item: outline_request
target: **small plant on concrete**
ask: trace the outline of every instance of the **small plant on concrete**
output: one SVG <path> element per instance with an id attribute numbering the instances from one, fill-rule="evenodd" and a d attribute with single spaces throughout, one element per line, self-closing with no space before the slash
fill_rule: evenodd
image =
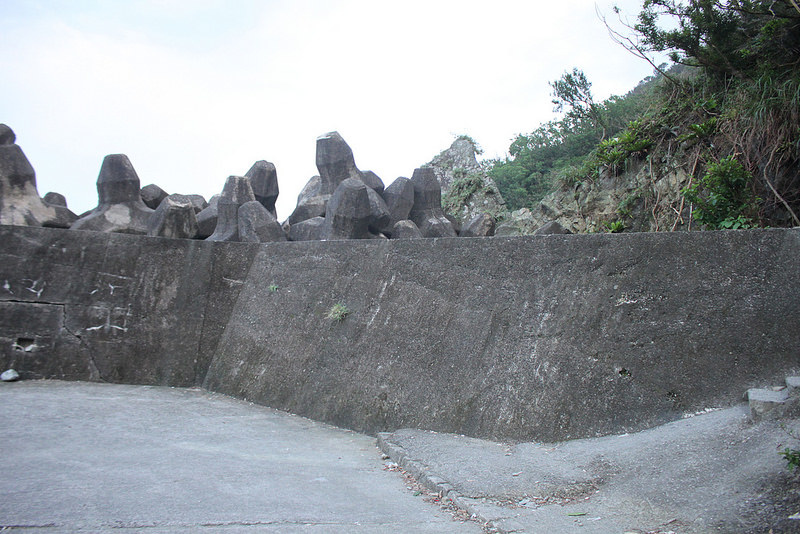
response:
<path id="1" fill-rule="evenodd" d="M 279 288 L 277 285 L 273 284 L 269 286 L 268 289 L 271 292 L 277 292 Z"/>
<path id="2" fill-rule="evenodd" d="M 329 310 L 326 316 L 327 319 L 337 322 L 343 321 L 350 313 L 349 309 L 344 304 L 340 303 L 335 303 Z"/>

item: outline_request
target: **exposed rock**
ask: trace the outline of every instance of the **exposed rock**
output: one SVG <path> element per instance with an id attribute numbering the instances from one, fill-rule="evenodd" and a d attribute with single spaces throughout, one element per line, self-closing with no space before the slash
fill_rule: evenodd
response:
<path id="1" fill-rule="evenodd" d="M 551 221 L 534 231 L 534 235 L 566 234 L 570 234 L 573 233 L 566 229 L 560 224 L 556 221 Z"/>
<path id="2" fill-rule="evenodd" d="M 296 224 L 292 224 L 289 229 L 288 238 L 291 241 L 301 241 L 322 240 L 325 236 L 325 217 L 315 217 L 300 222 Z"/>
<path id="3" fill-rule="evenodd" d="M 360 171 L 362 181 L 370 188 L 372 189 L 382 197 L 385 187 L 383 181 L 372 171 Z"/>
<path id="4" fill-rule="evenodd" d="M 160 204 L 169 194 L 157 185 L 153 184 L 150 184 L 141 188 L 140 195 L 145 205 L 154 210 L 157 209 Z"/>
<path id="5" fill-rule="evenodd" d="M 218 216 L 218 203 L 220 196 L 218 194 L 212 196 L 204 209 L 197 214 L 198 230 L 198 237 L 204 239 L 213 234 L 216 227 Z"/>
<path id="6" fill-rule="evenodd" d="M 463 227 L 460 233 L 460 237 L 485 237 L 494 236 L 496 221 L 491 215 L 483 213 L 475 216 Z"/>
<path id="7" fill-rule="evenodd" d="M 243 204 L 239 207 L 238 214 L 238 228 L 240 241 L 245 242 L 267 242 L 286 241 L 287 237 L 283 229 L 280 224 L 270 211 L 259 201 L 255 200 Z"/>
<path id="8" fill-rule="evenodd" d="M 430 238 L 439 237 L 458 237 L 450 222 L 443 215 L 439 216 L 427 214 L 416 214 L 412 219 L 418 226 L 424 237 Z"/>
<path id="9" fill-rule="evenodd" d="M 341 182 L 332 196 L 327 207 L 325 219 L 326 223 L 325 238 L 330 240 L 353 239 L 368 239 L 373 237 L 369 230 L 369 226 L 372 219 L 372 213 L 370 200 L 368 192 L 369 188 L 359 179 L 348 178 Z"/>
<path id="10" fill-rule="evenodd" d="M 454 215 L 463 223 L 480 213 L 487 213 L 496 217 L 506 212 L 505 203 L 495 183 L 477 160 L 477 150 L 473 141 L 467 137 L 463 136 L 456 139 L 449 148 L 435 157 L 425 166 L 432 167 L 441 186 L 442 203 L 445 211 Z"/>
<path id="11" fill-rule="evenodd" d="M 410 220 L 400 220 L 393 226 L 391 234 L 392 239 L 412 239 L 423 238 L 423 236 L 416 224 Z"/>
<path id="12" fill-rule="evenodd" d="M 19 380 L 19 375 L 17 371 L 13 369 L 9 369 L 0 374 L 0 380 L 4 382 L 11 382 Z"/>
<path id="13" fill-rule="evenodd" d="M 391 218 L 391 222 L 393 226 L 399 221 L 408 219 L 409 215 L 414 203 L 414 186 L 408 178 L 403 177 L 399 177 L 387 187 L 384 191 L 383 197 L 389 210 Z"/>
<path id="14" fill-rule="evenodd" d="M 79 219 L 72 225 L 72 229 L 106 232 L 141 234 L 148 234 L 148 221 L 153 211 L 144 204 L 140 195 L 139 178 L 127 156 L 123 154 L 113 154 L 105 157 L 97 180 L 97 187 L 99 199 L 99 205 L 87 215 Z"/>
<path id="15" fill-rule="evenodd" d="M 453 182 L 459 178 L 460 171 L 466 172 L 475 172 L 481 169 L 480 165 L 477 161 L 476 147 L 470 139 L 462 136 L 454 140 L 450 147 L 434 157 L 428 166 L 432 167 L 440 183 L 443 192 L 450 190 Z"/>
<path id="16" fill-rule="evenodd" d="M 217 204 L 218 217 L 216 227 L 213 234 L 206 239 L 210 241 L 239 241 L 239 231 L 238 214 L 240 206 L 255 199 L 249 180 L 245 177 L 237 176 L 228 176 L 226 182 Z"/>
<path id="17" fill-rule="evenodd" d="M 506 236 L 529 235 L 534 232 L 538 225 L 530 210 L 526 208 L 522 208 L 511 213 L 505 221 L 496 227 L 495 232 L 495 236 Z"/>
<path id="18" fill-rule="evenodd" d="M 444 215 L 441 205 L 441 189 L 432 168 L 419 168 L 414 171 L 411 180 L 414 190 L 414 204 L 408 217 L 417 225 L 424 237 L 458 237 L 450 222 Z"/>
<path id="19" fill-rule="evenodd" d="M 601 169 L 596 178 L 571 184 L 564 183 L 559 188 L 547 195 L 530 212 L 532 221 L 523 228 L 523 233 L 530 233 L 553 220 L 572 233 L 606 232 L 612 223 L 623 223 L 627 231 L 638 232 L 684 230 L 689 229 L 689 203 L 684 201 L 682 190 L 690 184 L 691 176 L 678 162 L 683 160 L 680 151 L 673 154 L 665 154 L 660 164 L 651 166 L 646 160 L 633 158 L 627 163 L 624 170 L 618 174 L 610 169 Z"/>
<path id="20" fill-rule="evenodd" d="M 276 168 L 273 163 L 261 160 L 255 163 L 245 175 L 250 181 L 255 198 L 259 202 L 267 209 L 274 219 L 277 219 L 277 214 L 275 206 L 279 193 Z"/>
<path id="21" fill-rule="evenodd" d="M 320 176 L 314 176 L 306 184 L 298 196 L 298 201 L 295 209 L 288 219 L 288 223 L 292 225 L 316 217 L 324 217 L 327 205 L 331 195 L 321 193 L 321 187 L 322 185 Z"/>
<path id="22" fill-rule="evenodd" d="M 184 195 L 174 194 L 166 197 L 162 200 L 150 219 L 148 230 L 148 235 L 152 236 L 183 239 L 192 239 L 196 237 L 198 232 L 198 226 L 194 206 L 190 198 Z"/>
<path id="23" fill-rule="evenodd" d="M 59 193 L 53 192 L 47 192 L 43 198 L 44 202 L 52 206 L 67 207 L 67 202 L 65 196 Z"/>
<path id="24" fill-rule="evenodd" d="M 64 206 L 50 205 L 40 198 L 37 188 L 34 169 L 19 146 L 15 144 L 15 134 L 6 124 L 0 124 L 0 225 L 43 226 L 67 228 L 78 218 Z"/>

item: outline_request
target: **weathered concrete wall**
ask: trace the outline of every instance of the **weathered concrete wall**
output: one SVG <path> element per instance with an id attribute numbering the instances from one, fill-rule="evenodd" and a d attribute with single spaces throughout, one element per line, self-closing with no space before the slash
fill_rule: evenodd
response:
<path id="1" fill-rule="evenodd" d="M 15 367 L 24 378 L 85 379 L 132 383 L 189 386 L 202 382 L 220 334 L 224 328 L 256 249 L 245 245 L 229 245 L 219 254 L 219 244 L 90 232 L 0 226 L 0 347 L 4 368 Z"/>
<path id="2" fill-rule="evenodd" d="M 6 367 L 13 365 L 25 375 L 183 385 L 194 384 L 336 424 L 369 432 L 411 426 L 499 439 L 554 440 L 639 429 L 701 409 L 738 402 L 747 386 L 762 385 L 800 367 L 800 230 L 783 230 L 665 234 L 593 235 L 504 238 L 239 244 L 211 243 L 30 228 L 0 227 L 0 286 L 0 338 Z M 335 303 L 344 303 L 351 313 L 340 323 L 324 317 Z M 11 348 L 20 339 L 35 339 L 35 349 Z"/>

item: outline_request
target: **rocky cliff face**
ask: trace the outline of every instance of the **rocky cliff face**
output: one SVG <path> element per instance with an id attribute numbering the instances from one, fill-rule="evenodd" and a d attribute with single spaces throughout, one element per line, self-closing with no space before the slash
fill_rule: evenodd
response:
<path id="1" fill-rule="evenodd" d="M 480 213 L 486 213 L 496 218 L 506 213 L 505 203 L 496 185 L 476 158 L 478 151 L 474 142 L 467 137 L 463 136 L 455 140 L 450 147 L 435 157 L 425 166 L 433 168 L 442 190 L 442 205 L 446 212 L 458 218 L 463 224 Z"/>
<path id="2" fill-rule="evenodd" d="M 513 212 L 497 230 L 497 235 L 528 235 L 553 220 L 572 233 L 673 231 L 692 229 L 689 222 L 690 206 L 684 198 L 681 190 L 691 184 L 691 173 L 675 158 L 665 157 L 658 167 L 643 160 L 630 162 L 627 169 L 620 172 L 609 169 L 600 170 L 599 179 L 564 183 L 561 187 L 544 197 L 540 203 L 532 209 L 524 208 Z"/>

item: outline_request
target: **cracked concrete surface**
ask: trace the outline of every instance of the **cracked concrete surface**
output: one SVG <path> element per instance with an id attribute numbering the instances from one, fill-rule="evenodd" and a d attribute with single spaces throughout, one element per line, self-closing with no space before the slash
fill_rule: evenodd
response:
<path id="1" fill-rule="evenodd" d="M 0 405 L 4 407 L 5 423 L 0 439 L 5 474 L 0 479 L 0 530 L 10 527 L 29 532 L 77 532 L 144 531 L 148 533 L 183 532 L 355 532 L 359 533 L 420 532 L 482 532 L 479 524 L 454 520 L 453 516 L 410 492 L 399 475 L 384 468 L 374 438 L 196 389 L 49 381 L 31 381 L 0 385 Z"/>

